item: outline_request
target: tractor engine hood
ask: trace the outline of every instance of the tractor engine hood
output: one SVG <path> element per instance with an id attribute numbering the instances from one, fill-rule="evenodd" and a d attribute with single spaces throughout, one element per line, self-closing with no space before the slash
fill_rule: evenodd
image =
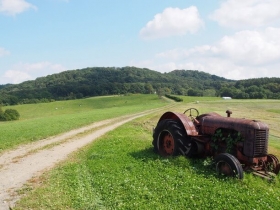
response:
<path id="1" fill-rule="evenodd" d="M 242 152 L 245 156 L 253 158 L 254 157 L 261 157 L 267 155 L 269 130 L 268 125 L 264 123 L 259 121 L 246 119 L 240 119 L 228 117 L 214 116 L 206 116 L 202 117 L 200 123 L 201 123 L 200 130 L 201 133 L 207 135 L 213 135 L 217 129 L 223 129 L 234 130 L 240 133 L 243 139 L 243 150 Z"/>
<path id="2" fill-rule="evenodd" d="M 251 133 L 250 132 L 250 131 L 255 130 L 267 130 L 268 132 L 268 125 L 262 122 L 254 120 L 244 119 L 235 118 L 229 117 L 223 117 L 217 114 L 218 115 L 212 115 L 203 117 L 199 120 L 201 125 L 200 128 L 201 128 L 200 132 L 203 134 L 209 135 L 213 135 L 218 128 L 222 128 L 226 129 L 235 130 L 241 133 L 244 137 Z"/>

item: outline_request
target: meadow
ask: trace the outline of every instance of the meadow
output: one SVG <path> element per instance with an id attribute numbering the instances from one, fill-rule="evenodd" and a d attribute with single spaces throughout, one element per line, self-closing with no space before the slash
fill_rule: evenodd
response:
<path id="1" fill-rule="evenodd" d="M 20 121 L 0 122 L 0 128 L 1 132 L 0 141 L 0 153 L 5 150 L 13 148 L 21 144 L 24 144 L 42 139 L 52 136 L 99 121 L 124 115 L 129 114 L 164 106 L 168 103 L 164 100 L 159 100 L 158 96 L 154 95 L 133 95 L 129 96 L 122 96 L 100 97 L 89 98 L 80 100 L 58 101 L 49 103 L 31 104 L 12 106 L 3 107 L 3 110 L 11 108 L 17 110 L 20 114 Z"/>
<path id="2" fill-rule="evenodd" d="M 217 176 L 210 159 L 187 159 L 183 157 L 163 158 L 154 153 L 152 149 L 152 130 L 162 113 L 156 112 L 147 116 L 137 119 L 118 128 L 108 133 L 83 149 L 71 155 L 69 159 L 57 166 L 54 170 L 45 173 L 38 179 L 32 181 L 18 192 L 25 195 L 18 203 L 15 209 L 280 209 L 280 175 L 277 175 L 273 181 L 269 182 L 246 172 L 243 180 L 239 180 Z M 270 138 L 269 151 L 280 158 L 280 101 L 274 100 L 224 100 L 217 98 L 198 98 L 184 97 L 184 102 L 175 104 L 170 111 L 183 112 L 186 108 L 195 107 L 202 113 L 207 112 L 216 112 L 222 115 L 226 115 L 225 111 L 229 109 L 233 111 L 232 117 L 244 117 L 263 121 L 270 125 Z M 104 114 L 112 111 L 111 115 L 102 116 L 98 119 L 109 117 L 117 110 L 119 115 L 126 113 L 129 108 L 134 112 L 150 108 L 164 106 L 169 103 L 150 96 L 142 96 L 130 96 L 115 109 L 117 102 L 108 103 L 106 108 L 101 106 L 99 112 Z M 65 118 L 72 115 L 80 119 L 85 124 L 93 120 L 94 114 L 87 115 L 77 107 L 76 113 L 71 113 L 71 108 L 60 117 Z M 41 119 L 60 118 L 56 114 L 57 103 L 53 108 L 53 115 L 47 114 Z M 26 113 L 26 120 L 37 120 L 36 116 L 30 117 Z M 24 112 L 25 108 L 18 106 L 17 110 Z M 32 106 L 49 106 L 43 104 L 31 105 Z M 77 100 L 70 103 L 83 104 Z M 140 97 L 141 99 L 136 103 L 132 102 Z M 124 105 L 130 100 L 131 106 Z M 103 99 L 87 99 L 90 100 L 107 100 Z M 93 112 L 88 104 L 89 112 Z M 26 110 L 30 115 L 34 112 Z M 119 100 L 117 96 L 114 100 Z M 87 120 L 83 118 L 92 118 Z"/>

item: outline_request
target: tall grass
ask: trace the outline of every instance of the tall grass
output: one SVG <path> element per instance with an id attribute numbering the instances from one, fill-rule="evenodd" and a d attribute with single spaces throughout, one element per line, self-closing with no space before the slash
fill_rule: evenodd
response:
<path id="1" fill-rule="evenodd" d="M 21 116 L 20 121 L 2 122 L 0 124 L 0 152 L 18 145 L 38 140 L 61 133 L 98 121 L 128 114 L 134 113 L 159 107 L 165 106 L 167 102 L 158 98 L 156 95 L 133 95 L 129 96 L 122 96 L 100 97 L 68 101 L 60 101 L 49 103 L 33 104 L 13 106 L 12 108 L 18 110 Z M 12 107 L 4 107 L 5 110 Z"/>
<path id="2" fill-rule="evenodd" d="M 25 187 L 30 193 L 19 202 L 16 209 L 280 209 L 280 179 L 279 174 L 272 183 L 255 177 L 251 174 L 245 174 L 244 180 L 239 180 L 217 176 L 210 159 L 187 159 L 183 157 L 178 157 L 166 159 L 159 156 L 153 152 L 151 144 L 152 139 L 151 128 L 157 121 L 158 115 L 151 115 L 127 124 L 109 133 L 91 145 L 72 156 L 70 160 L 62 164 L 50 173 L 46 173 L 40 181 L 44 183 L 41 187 L 33 189 L 32 185 Z"/>

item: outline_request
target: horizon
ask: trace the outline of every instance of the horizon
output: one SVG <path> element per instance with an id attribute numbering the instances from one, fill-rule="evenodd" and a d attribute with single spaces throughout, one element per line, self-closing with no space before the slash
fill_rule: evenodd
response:
<path id="1" fill-rule="evenodd" d="M 1 34 L 0 49 L 0 84 L 15 84 L 65 71 L 87 68 L 88 66 L 117 67 L 134 66 L 138 68 L 145 68 L 162 73 L 166 73 L 176 70 L 184 69 L 204 72 L 231 80 L 280 77 L 280 5 L 280 1 L 272 0 L 248 0 L 242 1 L 226 0 L 206 2 L 202 0 L 168 0 L 163 2 L 159 0 L 150 1 L 146 0 L 129 2 L 122 0 L 116 2 L 112 0 L 97 1 L 51 0 L 0 0 L 0 19 L 3 30 Z"/>

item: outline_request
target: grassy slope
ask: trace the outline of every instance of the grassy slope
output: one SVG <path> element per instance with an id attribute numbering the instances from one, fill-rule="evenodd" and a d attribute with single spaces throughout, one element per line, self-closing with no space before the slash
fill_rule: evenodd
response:
<path id="1" fill-rule="evenodd" d="M 132 95 L 130 96 L 125 96 L 99 97 L 80 100 L 66 101 L 59 101 L 51 103 L 34 104 L 13 106 L 14 107 L 2 107 L 5 109 L 12 108 L 18 110 L 21 116 L 20 121 L 4 122 L 0 122 L 0 128 L 1 132 L 0 141 L 0 152 L 7 149 L 12 148 L 18 145 L 41 139 L 61 133 L 98 121 L 123 115 L 137 112 L 163 106 L 167 104 L 167 102 L 158 99 L 157 95 Z"/>
<path id="2" fill-rule="evenodd" d="M 243 181 L 217 177 L 213 168 L 209 164 L 210 160 L 194 160 L 180 157 L 164 159 L 153 153 L 151 145 L 152 138 L 151 129 L 157 121 L 161 113 L 156 113 L 122 126 L 106 135 L 86 148 L 75 154 L 69 160 L 50 172 L 45 174 L 39 181 L 44 183 L 37 189 L 30 185 L 23 189 L 22 193 L 30 191 L 27 197 L 21 200 L 16 209 L 189 209 L 280 209 L 280 178 L 279 174 L 271 183 L 246 173 Z M 183 103 L 171 111 L 182 111 L 190 107 L 197 107 L 201 111 L 216 111 L 223 115 L 227 108 L 231 109 L 236 117 L 248 117 L 248 113 L 256 119 L 264 120 L 270 123 L 275 123 L 279 128 L 280 120 L 279 112 L 265 111 L 269 109 L 279 110 L 279 101 L 234 101 L 201 101 L 197 103 L 192 97 L 189 104 Z M 272 128 L 273 139 L 272 146 L 279 147 L 279 131 Z M 279 150 L 270 146 L 270 151 L 276 151 L 279 158 Z"/>

